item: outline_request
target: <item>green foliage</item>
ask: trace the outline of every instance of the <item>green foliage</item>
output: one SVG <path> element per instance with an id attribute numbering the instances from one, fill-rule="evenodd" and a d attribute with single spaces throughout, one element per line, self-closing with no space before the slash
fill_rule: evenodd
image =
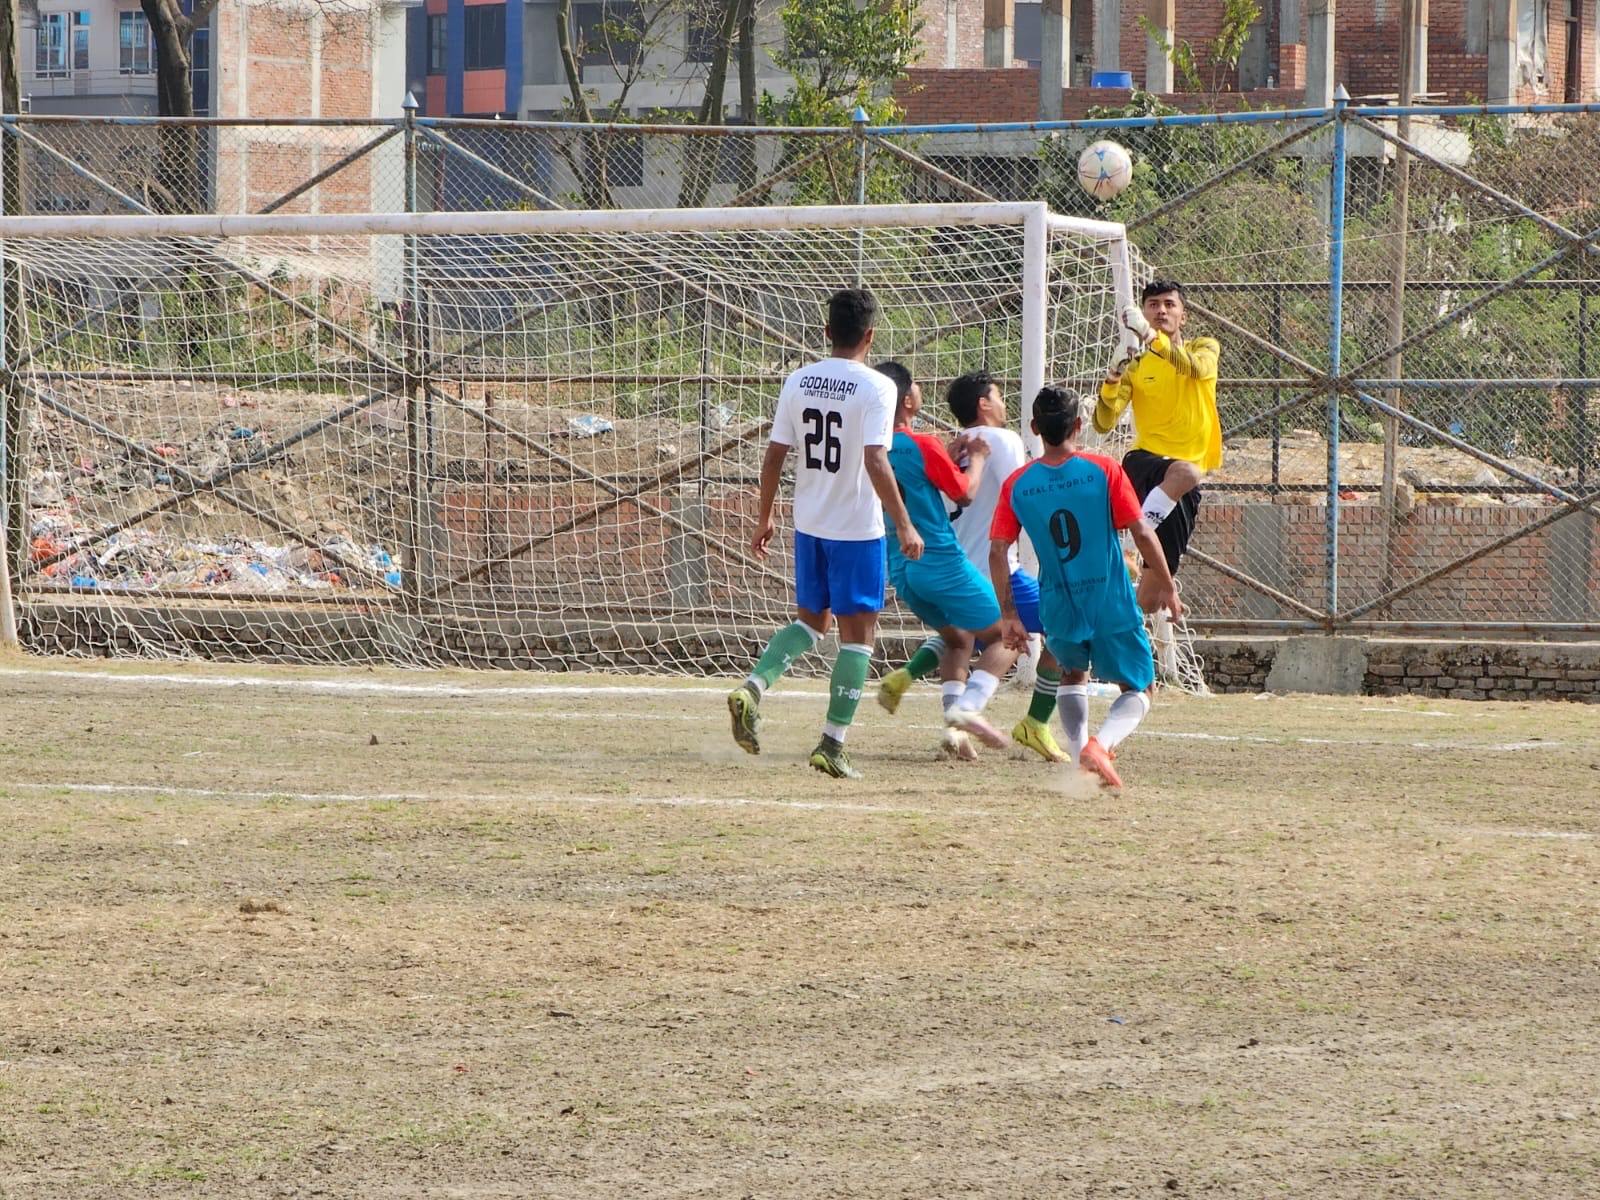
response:
<path id="1" fill-rule="evenodd" d="M 1154 40 L 1173 66 L 1181 90 L 1187 92 L 1204 92 L 1214 97 L 1219 93 L 1227 73 L 1235 70 L 1253 25 L 1260 18 L 1261 10 L 1255 0 L 1225 0 L 1222 24 L 1216 37 L 1202 46 L 1210 72 L 1209 81 L 1202 78 L 1200 63 L 1191 43 L 1181 39 L 1174 43 L 1143 14 L 1137 19 L 1144 32 Z"/>
<path id="2" fill-rule="evenodd" d="M 852 0 L 787 0 L 781 16 L 785 33 L 784 45 L 772 53 L 775 63 L 793 76 L 794 84 L 782 99 L 763 93 L 758 113 L 761 124 L 800 127 L 851 127 L 857 105 L 864 111 L 868 125 L 895 124 L 904 114 L 890 91 L 919 57 L 922 22 L 913 1 L 879 0 L 858 7 Z M 839 145 L 794 178 L 785 199 L 794 203 L 853 203 L 857 201 L 860 164 L 855 145 Z M 914 173 L 907 165 L 886 155 L 869 154 L 864 187 L 868 203 L 893 203 L 904 199 Z M 818 148 L 818 143 L 808 139 L 788 143 L 779 169 Z"/>
<path id="3" fill-rule="evenodd" d="M 762 123 L 797 125 L 847 125 L 857 103 L 861 105 L 875 124 L 899 118 L 900 112 L 888 92 L 920 55 L 920 35 L 923 25 L 915 0 L 873 0 L 858 6 L 855 0 L 787 0 L 781 14 L 785 39 L 771 57 L 796 82 L 788 95 L 779 102 L 763 96 Z"/>

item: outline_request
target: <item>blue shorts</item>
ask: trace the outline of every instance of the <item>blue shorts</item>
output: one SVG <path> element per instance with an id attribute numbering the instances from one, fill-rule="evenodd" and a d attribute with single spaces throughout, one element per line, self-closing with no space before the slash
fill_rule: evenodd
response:
<path id="1" fill-rule="evenodd" d="M 795 536 L 795 592 L 798 607 L 817 613 L 828 611 L 840 616 L 880 612 L 885 601 L 886 538 L 855 541 L 818 538 L 796 531 Z"/>
<path id="2" fill-rule="evenodd" d="M 935 629 L 953 628 L 973 632 L 986 630 L 1000 619 L 1000 611 L 994 591 L 988 580 L 959 552 L 909 561 L 896 554 L 890 577 L 900 600 L 925 624 Z"/>
<path id="3" fill-rule="evenodd" d="M 1031 634 L 1043 634 L 1043 629 L 1040 613 L 1039 600 L 1040 595 L 1038 581 L 1034 576 L 1018 568 L 1010 573 L 1010 584 L 1014 606 L 1026 631 Z"/>
<path id="4" fill-rule="evenodd" d="M 1142 622 L 1125 630 L 1100 635 L 1088 642 L 1073 642 L 1047 637 L 1045 642 L 1064 672 L 1091 670 L 1094 677 L 1104 682 L 1128 685 L 1141 692 L 1153 684 L 1155 677 L 1151 646 Z"/>

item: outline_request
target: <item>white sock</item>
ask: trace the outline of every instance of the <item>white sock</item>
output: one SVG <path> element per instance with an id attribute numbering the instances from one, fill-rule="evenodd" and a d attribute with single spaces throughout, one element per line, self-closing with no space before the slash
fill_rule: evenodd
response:
<path id="1" fill-rule="evenodd" d="M 840 743 L 844 742 L 849 726 L 836 725 L 831 723 L 824 723 L 822 730 L 825 735 Z"/>
<path id="2" fill-rule="evenodd" d="M 1123 693 L 1113 702 L 1096 738 L 1105 749 L 1110 750 L 1132 733 L 1148 712 L 1150 705 L 1148 697 L 1143 691 L 1129 691 Z"/>
<path id="3" fill-rule="evenodd" d="M 941 687 L 942 693 L 943 710 L 947 712 L 959 702 L 967 686 L 963 681 L 957 680 L 943 682 Z"/>
<path id="4" fill-rule="evenodd" d="M 1078 760 L 1081 751 L 1088 738 L 1088 684 L 1061 684 L 1057 689 L 1057 710 L 1068 744 L 1068 750 L 1074 762 Z"/>
<path id="5" fill-rule="evenodd" d="M 964 692 L 959 703 L 960 708 L 980 714 L 997 689 L 1000 681 L 998 677 L 987 671 L 975 668 L 971 673 Z"/>
<path id="6" fill-rule="evenodd" d="M 1152 527 L 1157 527 L 1176 506 L 1178 502 L 1158 487 L 1151 490 L 1143 501 L 1142 514 Z"/>

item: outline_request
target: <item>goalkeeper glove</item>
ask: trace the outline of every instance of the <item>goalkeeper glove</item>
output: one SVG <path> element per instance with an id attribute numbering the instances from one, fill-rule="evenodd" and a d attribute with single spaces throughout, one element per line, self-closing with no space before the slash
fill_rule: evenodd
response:
<path id="1" fill-rule="evenodd" d="M 1138 306 L 1128 306 L 1121 311 L 1121 323 L 1138 341 L 1141 347 L 1149 345 L 1155 337 L 1155 332 Z"/>
<path id="2" fill-rule="evenodd" d="M 1141 351 L 1124 343 L 1119 343 L 1107 370 L 1108 379 L 1119 378 L 1141 356 Z"/>

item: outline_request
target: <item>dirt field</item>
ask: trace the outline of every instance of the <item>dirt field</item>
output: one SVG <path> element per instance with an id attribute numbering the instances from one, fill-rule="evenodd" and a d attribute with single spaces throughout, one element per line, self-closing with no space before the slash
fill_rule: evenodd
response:
<path id="1" fill-rule="evenodd" d="M 766 703 L 768 753 L 752 760 L 730 744 L 719 683 L 581 677 L 304 671 L 6 660 L 0 676 L 0 1196 L 22 1200 L 115 1197 L 1084 1197 L 1198 1195 L 1318 1197 L 1591 1197 L 1600 1191 L 1600 945 L 1600 724 L 1592 707 L 1293 697 L 1164 698 L 1118 760 L 1130 786 L 1119 800 L 1082 788 L 1071 771 L 992 755 L 976 768 L 933 762 L 937 692 L 915 692 L 895 719 L 867 703 L 852 742 L 864 784 L 830 782 L 803 766 L 824 706 L 818 681 L 787 684 Z M 1008 725 L 1024 701 L 1003 693 L 995 705 Z"/>

